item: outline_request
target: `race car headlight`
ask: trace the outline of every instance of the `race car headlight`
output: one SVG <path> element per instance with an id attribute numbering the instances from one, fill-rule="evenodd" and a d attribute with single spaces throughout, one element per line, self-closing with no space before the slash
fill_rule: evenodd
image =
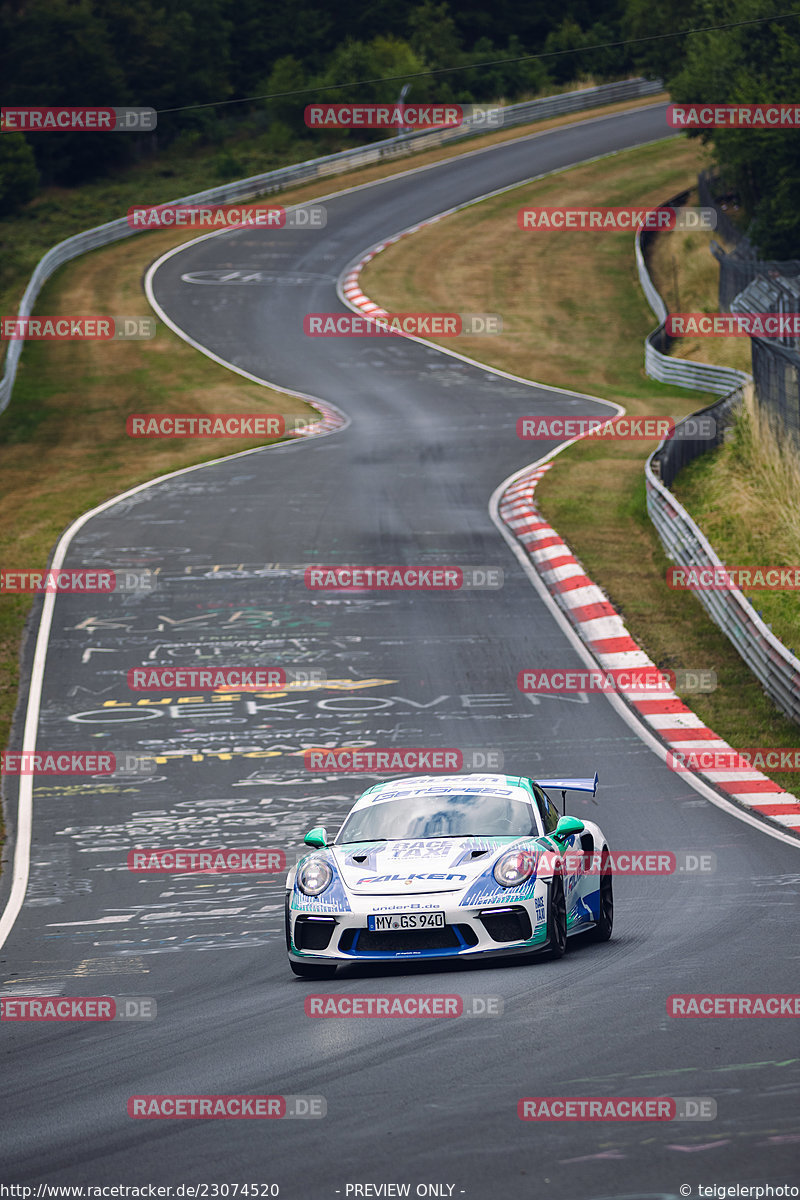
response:
<path id="1" fill-rule="evenodd" d="M 495 879 L 502 887 L 513 887 L 527 880 L 534 873 L 536 860 L 534 855 L 528 851 L 514 850 L 501 857 L 494 866 L 493 873 Z"/>
<path id="2" fill-rule="evenodd" d="M 305 894 L 311 896 L 316 896 L 322 893 L 330 884 L 333 877 L 332 871 L 328 863 L 322 858 L 312 858 L 300 867 L 297 874 L 297 883 L 300 890 Z"/>

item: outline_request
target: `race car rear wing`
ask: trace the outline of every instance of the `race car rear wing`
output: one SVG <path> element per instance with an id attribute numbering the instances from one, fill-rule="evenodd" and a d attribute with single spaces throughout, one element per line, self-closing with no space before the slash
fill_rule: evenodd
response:
<path id="1" fill-rule="evenodd" d="M 536 779 L 535 782 L 541 787 L 547 790 L 551 789 L 560 791 L 562 796 L 562 808 L 565 812 L 566 792 L 571 791 L 589 792 L 594 800 L 599 780 L 598 773 L 595 772 L 594 778 L 550 779 Z"/>

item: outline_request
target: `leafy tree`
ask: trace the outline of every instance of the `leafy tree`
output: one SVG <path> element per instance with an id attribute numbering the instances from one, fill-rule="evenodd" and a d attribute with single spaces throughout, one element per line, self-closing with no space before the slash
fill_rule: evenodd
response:
<path id="1" fill-rule="evenodd" d="M 698 0 L 670 0 L 670 4 L 654 5 L 652 0 L 628 0 L 619 25 L 624 39 L 635 39 L 637 43 L 630 47 L 630 54 L 634 69 L 650 78 L 666 79 L 672 76 L 681 68 L 690 37 L 682 36 L 671 37 L 666 35 L 678 33 L 707 22 L 700 20 L 696 12 Z"/>
<path id="2" fill-rule="evenodd" d="M 425 71 L 426 65 L 407 42 L 393 37 L 380 36 L 365 44 L 348 37 L 331 55 L 326 70 L 315 82 L 322 86 L 352 82 L 353 86 L 347 86 L 317 96 L 332 102 L 392 102 L 396 100 L 406 77 L 411 85 L 407 98 L 430 99 L 430 85 L 424 78 L 412 78 Z M 362 80 L 375 79 L 379 80 L 397 76 L 389 82 L 361 84 Z"/>
<path id="3" fill-rule="evenodd" d="M 39 177 L 32 150 L 21 133 L 1 133 L 0 138 L 0 216 L 8 215 L 15 211 L 34 196 L 38 187 Z"/>
<path id="4" fill-rule="evenodd" d="M 796 17 L 789 21 L 768 21 L 695 35 L 688 40 L 684 64 L 669 82 L 674 101 L 681 103 L 796 103 L 800 90 L 800 61 L 797 38 L 800 22 Z M 800 131 L 791 129 L 756 130 L 719 128 L 695 134 L 713 145 L 714 158 L 725 183 L 737 192 L 750 224 L 748 234 L 767 258 L 800 258 L 800 208 L 796 202 L 800 178 Z M 715 1 L 702 4 L 703 24 L 744 21 L 754 17 L 777 15 L 784 8 L 775 0 L 727 0 L 724 6 Z"/>
<path id="5" fill-rule="evenodd" d="M 132 103 L 132 98 L 103 21 L 96 14 L 89 0 L 32 0 L 12 14 L 7 5 L 3 15 L 3 36 L 0 52 L 0 76 L 4 79 L 3 96 L 5 105 L 36 106 L 118 106 Z M 126 136 L 107 133 L 52 131 L 26 135 L 45 182 L 71 183 L 102 171 L 128 157 L 132 147 Z"/>
<path id="6" fill-rule="evenodd" d="M 303 65 L 292 55 L 288 55 L 276 61 L 269 76 L 263 84 L 259 86 L 259 92 L 266 95 L 278 95 L 278 99 L 265 101 L 264 105 L 271 120 L 279 123 L 296 133 L 308 132 L 304 122 L 304 110 L 306 105 L 315 101 L 323 101 L 326 97 L 325 93 L 315 93 L 310 90 L 309 78 Z M 299 94 L 280 97 L 280 93 L 295 92 Z M 337 93 L 330 93 L 334 100 L 338 99 Z M 309 89 L 304 96 L 304 89 Z"/>
<path id="7" fill-rule="evenodd" d="M 573 17 L 569 16 L 564 18 L 560 25 L 549 33 L 545 41 L 544 51 L 547 56 L 544 61 L 549 73 L 559 85 L 575 79 L 586 72 L 582 62 L 580 47 L 585 40 L 581 29 Z"/>
<path id="8" fill-rule="evenodd" d="M 540 59 L 529 59 L 523 62 L 503 61 L 516 59 L 525 55 L 525 50 L 518 38 L 512 37 L 504 48 L 495 45 L 487 39 L 478 42 L 466 58 L 473 63 L 494 62 L 494 65 L 460 73 L 457 77 L 471 92 L 476 100 L 490 102 L 497 99 L 512 99 L 546 90 L 551 82 L 546 68 Z"/>
<path id="9" fill-rule="evenodd" d="M 408 22 L 411 33 L 410 44 L 415 54 L 431 68 L 450 67 L 456 66 L 464 60 L 462 44 L 453 18 L 450 13 L 447 3 L 437 3 L 433 0 L 425 0 L 424 3 L 410 12 Z"/>

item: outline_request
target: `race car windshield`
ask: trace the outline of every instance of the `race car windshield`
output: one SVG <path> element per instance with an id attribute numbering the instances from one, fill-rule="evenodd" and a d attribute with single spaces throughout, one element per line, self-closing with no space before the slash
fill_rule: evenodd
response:
<path id="1" fill-rule="evenodd" d="M 527 800 L 490 794 L 425 794 L 378 802 L 355 811 L 347 818 L 336 839 L 337 844 L 376 840 L 418 839 L 469 836 L 485 837 L 496 836 L 528 836 L 537 832 L 531 805 Z"/>

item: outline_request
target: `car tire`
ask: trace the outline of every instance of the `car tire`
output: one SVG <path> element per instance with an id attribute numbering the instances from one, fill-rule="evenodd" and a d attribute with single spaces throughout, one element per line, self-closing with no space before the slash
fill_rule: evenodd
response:
<path id="1" fill-rule="evenodd" d="M 336 965 L 304 963 L 298 963 L 290 960 L 290 967 L 293 973 L 302 978 L 314 980 L 330 979 L 334 977 L 336 970 Z"/>
<path id="2" fill-rule="evenodd" d="M 614 911 L 613 888 L 613 877 L 611 869 L 607 868 L 608 856 L 608 851 L 604 849 L 601 867 L 599 906 L 599 919 L 590 932 L 590 939 L 597 942 L 606 942 L 612 937 Z"/>
<path id="3" fill-rule="evenodd" d="M 551 959 L 560 959 L 567 950 L 567 926 L 566 903 L 562 875 L 555 874 L 550 887 L 548 922 L 547 928 L 548 940 L 547 957 Z"/>

